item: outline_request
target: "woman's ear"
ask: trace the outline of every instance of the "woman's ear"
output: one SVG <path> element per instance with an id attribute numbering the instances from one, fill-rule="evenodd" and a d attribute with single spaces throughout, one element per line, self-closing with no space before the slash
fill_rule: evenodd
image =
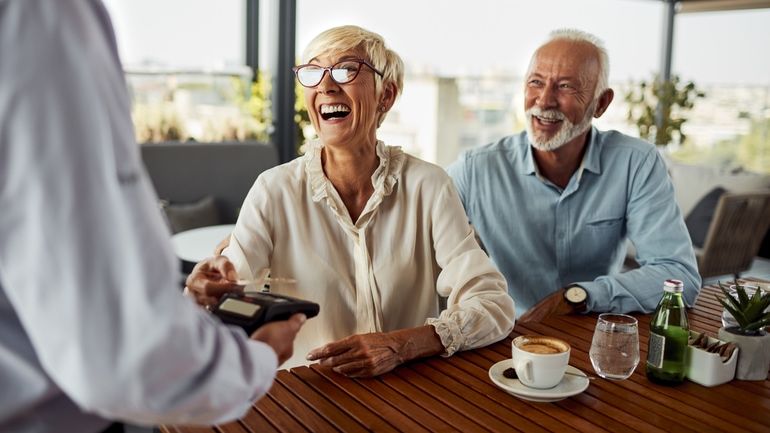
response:
<path id="1" fill-rule="evenodd" d="M 396 85 L 392 82 L 388 82 L 383 84 L 383 89 L 380 96 L 380 102 L 378 106 L 381 112 L 386 112 L 390 110 L 394 103 L 398 92 Z"/>

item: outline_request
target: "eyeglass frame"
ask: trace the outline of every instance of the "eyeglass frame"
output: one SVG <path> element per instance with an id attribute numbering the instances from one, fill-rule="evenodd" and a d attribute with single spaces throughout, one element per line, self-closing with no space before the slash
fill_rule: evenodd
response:
<path id="1" fill-rule="evenodd" d="M 362 59 L 344 59 L 346 60 L 341 60 L 328 67 L 324 67 L 319 65 L 310 63 L 298 65 L 291 68 L 294 73 L 297 80 L 303 87 L 310 88 L 316 88 L 323 80 L 323 78 L 327 71 L 332 81 L 339 85 L 349 84 L 355 80 L 360 73 L 362 65 L 366 65 L 383 79 L 384 74 L 367 61 Z M 346 62 L 354 62 L 358 63 L 358 68 L 353 78 L 348 81 L 342 83 L 336 80 L 332 72 L 335 66 Z M 311 66 L 318 68 L 323 71 L 318 81 L 315 85 L 310 86 L 303 84 L 299 77 L 299 73 L 300 69 Z"/>

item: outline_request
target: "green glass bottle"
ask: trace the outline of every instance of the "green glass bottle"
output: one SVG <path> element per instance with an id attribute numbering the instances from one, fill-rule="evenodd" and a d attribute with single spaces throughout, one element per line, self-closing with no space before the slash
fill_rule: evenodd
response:
<path id="1" fill-rule="evenodd" d="M 683 382 L 686 370 L 686 357 L 689 332 L 689 327 L 685 307 L 682 297 L 683 285 L 682 281 L 670 279 L 664 282 L 664 293 L 650 322 L 650 334 L 646 367 L 646 373 L 649 380 L 662 385 L 673 385 Z"/>

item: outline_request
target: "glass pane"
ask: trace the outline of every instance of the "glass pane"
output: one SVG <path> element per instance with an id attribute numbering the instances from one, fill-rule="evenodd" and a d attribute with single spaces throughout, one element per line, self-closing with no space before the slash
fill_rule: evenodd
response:
<path id="1" fill-rule="evenodd" d="M 169 0 L 161 2 L 146 0 L 121 1 L 117 0 L 106 0 L 113 22 L 133 104 L 132 110 L 138 142 L 172 141 L 177 140 L 218 141 L 255 138 L 266 139 L 268 113 L 264 101 L 251 96 L 265 90 L 251 87 L 251 70 L 245 64 L 245 0 L 216 1 L 212 0 Z"/>
<path id="2" fill-rule="evenodd" d="M 674 56 L 674 69 L 684 79 L 694 81 L 706 97 L 696 100 L 694 108 L 688 113 L 683 129 L 687 137 L 685 144 L 673 152 L 672 157 L 679 161 L 712 166 L 728 173 L 747 171 L 770 173 L 770 57 L 767 53 L 766 41 L 770 40 L 770 9 L 684 14 L 678 17 Z"/>
<path id="3" fill-rule="evenodd" d="M 659 2 L 631 0 L 551 0 L 536 2 L 507 2 L 495 0 L 456 1 L 434 0 L 390 0 L 387 7 L 378 8 L 376 14 L 356 0 L 297 0 L 297 52 L 299 56 L 311 39 L 320 32 L 334 26 L 353 23 L 379 33 L 404 60 L 406 71 L 403 93 L 379 130 L 378 137 L 389 144 L 400 145 L 413 154 L 444 166 L 452 162 L 462 150 L 487 143 L 523 129 L 523 77 L 534 49 L 555 29 L 564 27 L 577 28 L 593 33 L 604 40 L 610 55 L 610 85 L 615 87 L 646 77 L 659 68 L 663 9 Z M 636 129 L 628 123 L 622 95 L 618 95 L 606 114 L 595 123 L 602 129 L 615 129 L 634 134 Z"/>

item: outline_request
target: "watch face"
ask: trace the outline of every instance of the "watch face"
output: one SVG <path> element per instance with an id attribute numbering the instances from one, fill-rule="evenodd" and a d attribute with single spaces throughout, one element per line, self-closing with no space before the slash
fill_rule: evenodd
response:
<path id="1" fill-rule="evenodd" d="M 567 289 L 564 295 L 567 300 L 571 303 L 577 304 L 581 303 L 585 301 L 587 297 L 586 291 L 582 287 L 576 286 L 572 286 Z"/>

